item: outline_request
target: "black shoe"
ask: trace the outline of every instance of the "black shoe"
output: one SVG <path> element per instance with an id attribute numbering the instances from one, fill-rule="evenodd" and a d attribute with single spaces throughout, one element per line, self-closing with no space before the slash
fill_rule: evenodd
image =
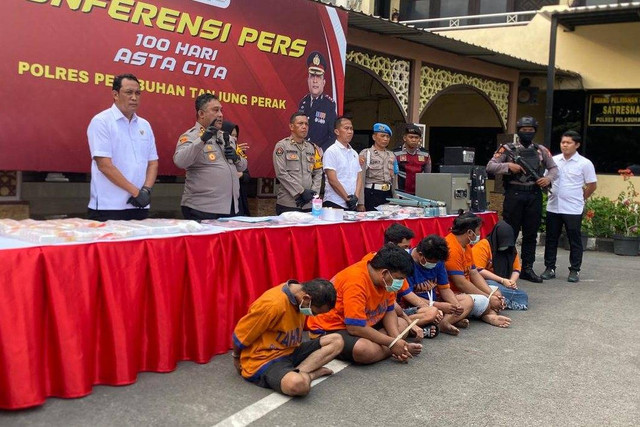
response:
<path id="1" fill-rule="evenodd" d="M 579 282 L 579 271 L 570 270 L 570 272 L 567 281 L 570 282 L 575 283 Z"/>
<path id="2" fill-rule="evenodd" d="M 523 270 L 520 275 L 520 279 L 521 279 L 536 283 L 542 283 L 543 279 L 534 272 L 532 268 L 528 268 Z"/>
<path id="3" fill-rule="evenodd" d="M 539 276 L 544 280 L 548 280 L 552 279 L 556 277 L 555 270 L 555 269 L 548 267 L 547 267 L 543 273 Z"/>

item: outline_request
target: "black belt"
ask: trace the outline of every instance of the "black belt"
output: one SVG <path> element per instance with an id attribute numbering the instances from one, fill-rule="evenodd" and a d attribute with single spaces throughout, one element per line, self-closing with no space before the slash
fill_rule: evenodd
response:
<path id="1" fill-rule="evenodd" d="M 540 188 L 536 185 L 514 185 L 512 184 L 507 187 L 507 191 L 514 192 L 535 192 L 540 190 Z"/>

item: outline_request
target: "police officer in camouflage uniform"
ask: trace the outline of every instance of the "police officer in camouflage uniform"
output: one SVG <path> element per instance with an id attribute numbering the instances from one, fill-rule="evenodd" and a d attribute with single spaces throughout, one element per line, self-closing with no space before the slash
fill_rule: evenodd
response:
<path id="1" fill-rule="evenodd" d="M 335 136 L 333 130 L 333 126 L 336 119 L 336 104 L 334 100 L 323 92 L 325 84 L 325 75 L 327 64 L 323 56 L 319 52 L 315 51 L 309 55 L 307 60 L 308 74 L 308 81 L 309 93 L 300 102 L 298 110 L 304 112 L 307 116 L 309 120 L 309 126 L 308 139 L 321 147 L 322 151 L 324 151 L 335 142 Z"/>
<path id="2" fill-rule="evenodd" d="M 542 278 L 534 272 L 533 265 L 535 260 L 536 236 L 541 223 L 542 207 L 542 189 L 550 188 L 558 173 L 558 169 L 550 153 L 546 147 L 532 143 L 538 127 L 537 121 L 533 117 L 525 116 L 516 121 L 518 141 L 513 143 L 505 144 L 500 147 L 488 163 L 486 169 L 488 173 L 502 174 L 505 188 L 505 195 L 503 207 L 503 219 L 512 226 L 515 236 L 522 228 L 522 271 L 519 278 L 538 283 L 542 283 Z M 515 160 L 518 156 L 534 169 L 541 178 L 537 180 L 525 171 Z M 546 168 L 547 175 L 543 176 Z"/>
<path id="3" fill-rule="evenodd" d="M 373 127 L 373 135 L 374 145 L 361 151 L 359 155 L 364 182 L 363 191 L 360 198 L 359 204 L 364 204 L 366 211 L 374 211 L 375 207 L 387 203 L 387 198 L 393 198 L 393 193 L 397 186 L 397 181 L 395 172 L 396 164 L 396 159 L 394 153 L 386 149 L 389 144 L 392 132 L 388 125 L 380 123 L 375 123 Z"/>
<path id="4" fill-rule="evenodd" d="M 290 119 L 290 126 L 291 135 L 277 142 L 274 148 L 273 157 L 274 170 L 279 183 L 277 194 L 276 209 L 277 215 L 287 211 L 295 211 L 310 212 L 312 198 L 319 193 L 323 174 L 321 158 L 318 146 L 305 140 L 307 136 L 309 124 L 306 114 L 302 112 L 295 112 Z"/>
<path id="5" fill-rule="evenodd" d="M 406 125 L 403 137 L 403 146 L 393 150 L 398 162 L 398 189 L 409 194 L 416 194 L 415 182 L 417 173 L 430 173 L 432 168 L 431 159 L 429 153 L 420 146 L 422 135 L 421 129 L 414 124 L 410 123 Z"/>
<path id="6" fill-rule="evenodd" d="M 240 184 L 237 172 L 245 171 L 248 161 L 238 153 L 235 138 L 221 130 L 223 121 L 222 107 L 217 97 L 211 94 L 203 94 L 197 97 L 195 104 L 197 121 L 195 126 L 183 134 L 179 139 L 173 158 L 175 165 L 186 170 L 185 184 L 181 204 L 182 212 L 185 219 L 199 220 L 233 216 L 238 213 Z"/>

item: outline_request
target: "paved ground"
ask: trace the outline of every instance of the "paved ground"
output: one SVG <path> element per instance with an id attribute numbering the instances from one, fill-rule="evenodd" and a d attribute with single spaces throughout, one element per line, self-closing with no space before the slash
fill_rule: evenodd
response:
<path id="1" fill-rule="evenodd" d="M 560 249 L 559 278 L 540 285 L 522 281 L 521 287 L 530 295 L 530 311 L 509 313 L 513 320 L 512 328 L 501 330 L 476 321 L 458 337 L 441 336 L 425 343 L 425 353 L 405 365 L 390 361 L 367 367 L 349 366 L 313 388 L 308 398 L 290 400 L 255 421 L 254 426 L 332 425 L 349 426 L 376 425 L 516 425 L 640 425 L 640 313 L 640 257 L 626 258 L 607 253 L 586 253 L 581 283 L 566 283 L 567 252 Z M 87 398 L 70 400 L 49 399 L 43 407 L 14 413 L 0 411 L 0 426 L 109 426 L 144 425 L 213 426 L 266 397 L 272 399 L 271 392 L 247 383 L 235 375 L 229 355 L 221 355 L 205 365 L 184 362 L 171 374 L 142 373 L 136 384 L 125 387 L 97 386 Z"/>

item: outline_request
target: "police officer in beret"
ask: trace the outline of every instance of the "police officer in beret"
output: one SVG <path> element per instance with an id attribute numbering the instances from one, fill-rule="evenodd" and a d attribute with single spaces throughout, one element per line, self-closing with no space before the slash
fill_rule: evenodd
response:
<path id="1" fill-rule="evenodd" d="M 429 153 L 420 146 L 422 139 L 422 133 L 420 127 L 412 123 L 408 123 L 405 127 L 403 138 L 403 145 L 395 150 L 393 150 L 398 162 L 398 189 L 409 194 L 415 194 L 415 182 L 417 173 L 430 173 L 432 166 L 431 159 Z"/>
<path id="2" fill-rule="evenodd" d="M 331 145 L 335 142 L 335 136 L 333 132 L 333 125 L 336 119 L 336 104 L 334 100 L 323 92 L 326 81 L 325 76 L 327 65 L 325 58 L 319 52 L 313 51 L 307 58 L 309 93 L 300 102 L 298 110 L 304 112 L 307 116 L 309 120 L 309 126 L 308 139 L 319 146 L 325 151 Z"/>
<path id="3" fill-rule="evenodd" d="M 366 211 L 374 211 L 377 206 L 388 203 L 387 198 L 392 198 L 397 185 L 396 172 L 396 159 L 393 153 L 385 147 L 389 145 L 392 132 L 388 125 L 381 123 L 375 123 L 373 127 L 373 135 L 374 145 L 361 151 L 359 157 L 364 182 L 363 191 L 360 199 L 359 204 L 364 204 Z"/>
<path id="4" fill-rule="evenodd" d="M 291 116 L 289 128 L 292 134 L 276 143 L 272 156 L 276 177 L 279 183 L 276 204 L 276 214 L 279 215 L 284 212 L 294 211 L 311 212 L 311 200 L 320 192 L 323 174 L 321 155 L 317 146 L 311 142 L 305 141 L 308 131 L 308 118 L 303 112 L 296 112 Z"/>
<path id="5" fill-rule="evenodd" d="M 544 146 L 533 143 L 538 126 L 537 120 L 529 116 L 524 116 L 518 120 L 516 124 L 518 137 L 516 142 L 505 144 L 500 147 L 488 163 L 486 169 L 488 173 L 503 175 L 505 194 L 503 206 L 503 218 L 513 229 L 516 237 L 522 228 L 522 271 L 520 275 L 521 279 L 537 283 L 542 283 L 543 279 L 533 271 L 533 265 L 535 260 L 536 236 L 541 223 L 542 207 L 542 189 L 549 187 L 557 177 L 558 169 L 548 149 Z M 518 157 L 523 160 L 539 175 L 538 180 L 517 163 Z M 543 176 L 546 170 L 547 174 Z"/>
<path id="6" fill-rule="evenodd" d="M 223 119 L 222 106 L 217 97 L 211 94 L 202 94 L 195 99 L 196 125 L 181 135 L 177 143 L 173 159 L 176 166 L 186 170 L 185 184 L 181 204 L 182 212 L 185 219 L 199 220 L 214 219 L 238 215 L 239 210 L 239 198 L 240 184 L 238 174 L 247 168 L 247 159 L 239 154 L 235 138 L 222 130 Z"/>

